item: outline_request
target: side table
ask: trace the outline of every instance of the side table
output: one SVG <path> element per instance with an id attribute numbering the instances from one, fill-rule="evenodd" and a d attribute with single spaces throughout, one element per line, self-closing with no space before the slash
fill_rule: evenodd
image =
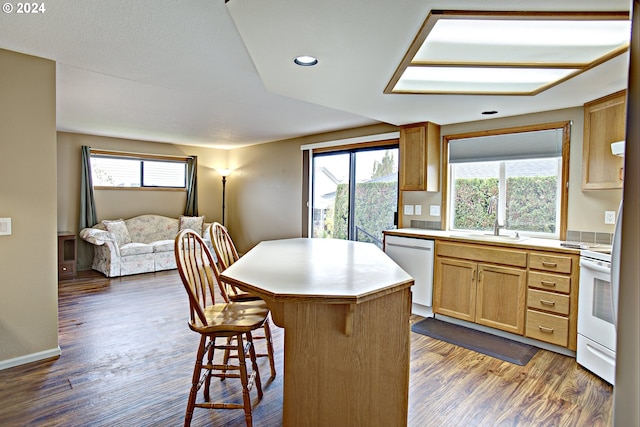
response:
<path id="1" fill-rule="evenodd" d="M 77 256 L 76 245 L 76 237 L 75 233 L 64 231 L 60 231 L 58 234 L 58 276 L 59 280 L 75 279 L 77 273 L 76 260 Z"/>

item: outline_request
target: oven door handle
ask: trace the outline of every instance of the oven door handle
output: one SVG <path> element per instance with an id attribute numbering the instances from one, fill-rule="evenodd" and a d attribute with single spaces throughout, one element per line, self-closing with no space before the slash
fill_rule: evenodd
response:
<path id="1" fill-rule="evenodd" d="M 583 267 L 603 273 L 610 274 L 610 267 L 604 267 L 595 263 L 585 259 L 581 259 L 580 262 L 580 266 Z"/>

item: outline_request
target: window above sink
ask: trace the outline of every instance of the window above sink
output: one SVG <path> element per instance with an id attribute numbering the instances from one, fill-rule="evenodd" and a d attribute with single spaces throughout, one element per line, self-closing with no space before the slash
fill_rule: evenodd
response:
<path id="1" fill-rule="evenodd" d="M 443 179 L 445 186 L 442 205 L 447 210 L 443 214 L 446 224 L 446 229 L 463 234 L 467 237 L 488 240 L 492 238 L 510 241 L 532 237 L 563 239 L 566 234 L 568 165 L 569 161 L 569 122 L 560 122 L 541 125 L 444 136 L 444 152 Z"/>

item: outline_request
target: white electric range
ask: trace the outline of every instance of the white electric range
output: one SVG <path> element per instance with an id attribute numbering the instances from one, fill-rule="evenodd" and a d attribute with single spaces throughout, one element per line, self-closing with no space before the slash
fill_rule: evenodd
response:
<path id="1" fill-rule="evenodd" d="M 613 385 L 615 378 L 615 367 L 616 333 L 612 283 L 611 276 L 611 247 L 594 247 L 581 250 L 580 273 L 578 308 L 577 344 L 576 359 L 579 364 Z"/>

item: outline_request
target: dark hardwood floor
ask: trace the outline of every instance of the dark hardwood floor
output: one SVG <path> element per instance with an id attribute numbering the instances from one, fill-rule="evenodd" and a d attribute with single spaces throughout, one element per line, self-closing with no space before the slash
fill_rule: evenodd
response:
<path id="1" fill-rule="evenodd" d="M 55 360 L 39 362 L 0 371 L 0 426 L 182 426 L 196 349 L 199 337 L 187 328 L 187 298 L 176 270 L 108 280 L 87 272 L 78 279 L 61 283 L 59 289 L 59 337 L 62 356 Z M 412 347 L 409 416 L 408 426 L 611 426 L 612 387 L 576 364 L 572 358 L 540 350 L 527 366 L 520 367 L 412 332 Z M 273 327 L 278 376 L 270 382 L 268 362 L 262 358 L 260 363 L 265 397 L 258 403 L 253 391 L 255 426 L 281 426 L 282 394 L 283 330 Z M 241 410 L 195 410 L 192 426 L 243 426 L 245 421 Z M 212 392 L 242 399 L 234 381 L 213 381 Z"/>

